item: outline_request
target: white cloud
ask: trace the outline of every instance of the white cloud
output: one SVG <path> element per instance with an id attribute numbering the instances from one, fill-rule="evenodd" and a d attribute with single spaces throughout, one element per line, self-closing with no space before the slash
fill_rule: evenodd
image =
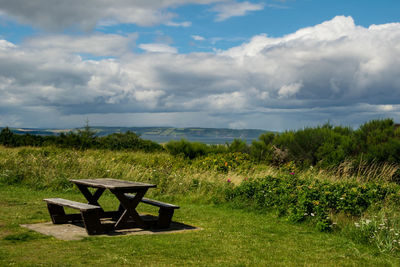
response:
<path id="1" fill-rule="evenodd" d="M 134 36 L 95 35 L 87 37 L 67 37 L 63 35 L 52 35 L 28 40 L 17 46 L 6 40 L 0 40 L 0 122 L 34 126 L 45 126 L 63 127 L 63 120 L 56 120 L 57 115 L 69 123 L 83 117 L 77 124 L 83 124 L 85 117 L 91 114 L 98 120 L 103 116 L 109 123 L 127 125 L 127 121 L 147 125 L 165 123 L 178 126 L 240 127 L 240 122 L 245 122 L 246 127 L 279 130 L 327 122 L 355 125 L 372 118 L 383 117 L 399 118 L 400 80 L 400 24 L 373 25 L 367 28 L 355 25 L 351 18 L 339 16 L 331 20 L 279 38 L 272 38 L 265 35 L 256 36 L 246 43 L 218 53 L 203 53 L 179 54 L 176 48 L 163 44 L 142 44 L 138 46 L 149 53 L 134 54 L 125 47 L 136 40 Z M 106 58 L 112 54 L 113 59 L 84 59 L 76 53 L 92 53 Z M 96 46 L 96 42 L 105 43 L 103 48 Z M 85 49 L 87 44 L 92 45 L 92 49 Z M 137 119 L 123 120 L 130 116 Z M 48 116 L 48 121 L 42 118 Z"/>
<path id="2" fill-rule="evenodd" d="M 196 41 L 203 41 L 206 39 L 204 37 L 197 35 L 192 35 L 191 37 Z"/>
<path id="3" fill-rule="evenodd" d="M 140 26 L 152 26 L 160 24 L 165 24 L 171 26 L 179 26 L 186 27 L 190 26 L 191 22 L 175 22 L 174 20 L 178 15 L 170 10 L 183 5 L 192 4 L 209 4 L 215 2 L 220 2 L 221 0 L 139 0 L 132 1 L 122 0 L 105 1 L 103 0 L 70 0 L 66 1 L 62 0 L 41 0 L 29 1 L 29 5 L 25 0 L 0 0 L 0 12 L 10 17 L 16 18 L 19 22 L 33 25 L 47 29 L 56 30 L 67 28 L 75 27 L 86 30 L 90 30 L 97 26 L 95 25 L 104 26 L 112 25 L 118 23 L 123 23 L 136 24 Z"/>
<path id="4" fill-rule="evenodd" d="M 296 94 L 301 89 L 302 85 L 302 83 L 290 83 L 292 84 L 284 85 L 280 88 L 278 92 L 279 98 L 290 97 Z"/>
<path id="5" fill-rule="evenodd" d="M 165 25 L 175 27 L 189 27 L 193 24 L 189 21 L 181 22 L 175 22 L 169 21 L 165 23 Z"/>
<path id="6" fill-rule="evenodd" d="M 178 52 L 177 49 L 166 44 L 158 43 L 151 43 L 147 44 L 140 44 L 138 47 L 147 52 L 158 53 L 176 53 Z"/>
<path id="7" fill-rule="evenodd" d="M 217 21 L 223 21 L 236 16 L 244 16 L 248 14 L 249 12 L 262 10 L 264 8 L 263 4 L 254 4 L 247 1 L 243 2 L 230 2 L 218 4 L 211 9 L 211 11 L 217 12 L 216 22 Z"/>
<path id="8" fill-rule="evenodd" d="M 12 43 L 5 40 L 0 40 L 0 49 L 5 50 L 13 48 L 14 48 L 18 47 Z"/>

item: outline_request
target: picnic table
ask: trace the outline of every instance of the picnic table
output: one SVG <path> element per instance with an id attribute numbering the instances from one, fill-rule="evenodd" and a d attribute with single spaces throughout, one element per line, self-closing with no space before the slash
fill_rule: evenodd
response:
<path id="1" fill-rule="evenodd" d="M 165 228 L 169 227 L 174 212 L 179 206 L 150 199 L 144 197 L 148 189 L 157 187 L 153 184 L 106 178 L 99 178 L 97 179 L 71 179 L 70 181 L 75 184 L 86 199 L 88 203 L 84 203 L 58 198 L 49 198 L 45 199 L 53 223 L 58 224 L 77 221 L 83 221 L 86 230 L 89 235 L 100 234 L 113 230 L 137 227 L 145 229 L 150 227 Z M 156 221 L 149 222 L 142 219 L 136 209 L 140 202 L 159 207 L 159 215 Z M 109 190 L 119 201 L 119 206 L 117 210 L 113 211 L 105 211 L 98 202 L 105 190 Z M 66 214 L 64 208 L 67 207 L 80 210 L 80 214 Z M 108 219 L 108 223 L 103 223 L 101 219 Z M 95 188 L 93 194 L 88 188 Z"/>

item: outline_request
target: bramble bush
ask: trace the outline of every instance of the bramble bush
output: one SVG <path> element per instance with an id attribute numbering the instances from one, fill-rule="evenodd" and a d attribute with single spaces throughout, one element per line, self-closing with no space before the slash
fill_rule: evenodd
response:
<path id="1" fill-rule="evenodd" d="M 254 205 L 256 208 L 276 210 L 280 216 L 287 216 L 289 220 L 297 222 L 309 219 L 315 220 L 317 229 L 325 231 L 328 230 L 333 226 L 328 214 L 343 213 L 353 216 L 361 216 L 367 209 L 373 205 L 382 205 L 387 201 L 400 203 L 400 186 L 393 184 L 384 184 L 373 182 L 362 184 L 356 182 L 348 181 L 333 182 L 314 179 L 299 179 L 294 173 L 277 177 L 268 176 L 262 179 L 250 179 L 243 181 L 240 185 L 233 187 L 226 191 L 226 199 L 235 203 L 245 203 Z"/>
<path id="2" fill-rule="evenodd" d="M 204 157 L 198 159 L 194 162 L 194 166 L 199 167 L 206 170 L 214 170 L 220 172 L 227 173 L 227 172 L 236 170 L 239 168 L 249 168 L 252 163 L 249 155 L 244 153 L 238 152 L 232 152 L 234 153 L 214 154 L 210 154 Z"/>

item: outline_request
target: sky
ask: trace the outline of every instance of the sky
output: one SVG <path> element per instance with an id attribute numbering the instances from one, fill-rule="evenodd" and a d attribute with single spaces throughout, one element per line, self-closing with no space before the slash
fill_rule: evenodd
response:
<path id="1" fill-rule="evenodd" d="M 169 126 L 173 127 L 248 128 L 281 131 L 315 126 L 327 123 L 355 127 L 373 119 L 391 118 L 400 123 L 400 1 L 396 0 L 285 0 L 115 0 L 111 1 L 103 0 L 0 0 L 0 127 L 51 128 L 67 128 L 83 126 L 88 121 L 91 126 Z"/>

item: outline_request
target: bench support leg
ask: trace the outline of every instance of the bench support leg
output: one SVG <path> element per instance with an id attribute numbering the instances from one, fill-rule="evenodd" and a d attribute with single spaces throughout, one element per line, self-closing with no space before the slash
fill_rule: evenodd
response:
<path id="1" fill-rule="evenodd" d="M 49 203 L 47 203 L 48 210 L 53 224 L 62 224 L 67 222 L 68 220 L 63 207 L 61 206 Z"/>
<path id="2" fill-rule="evenodd" d="M 168 209 L 160 208 L 159 213 L 159 215 L 157 223 L 157 228 L 169 228 L 174 212 L 174 209 Z"/>
<path id="3" fill-rule="evenodd" d="M 104 229 L 101 224 L 99 210 L 90 210 L 86 211 L 82 211 L 81 213 L 82 217 L 85 227 L 86 230 L 89 235 L 101 234 L 104 233 Z"/>

